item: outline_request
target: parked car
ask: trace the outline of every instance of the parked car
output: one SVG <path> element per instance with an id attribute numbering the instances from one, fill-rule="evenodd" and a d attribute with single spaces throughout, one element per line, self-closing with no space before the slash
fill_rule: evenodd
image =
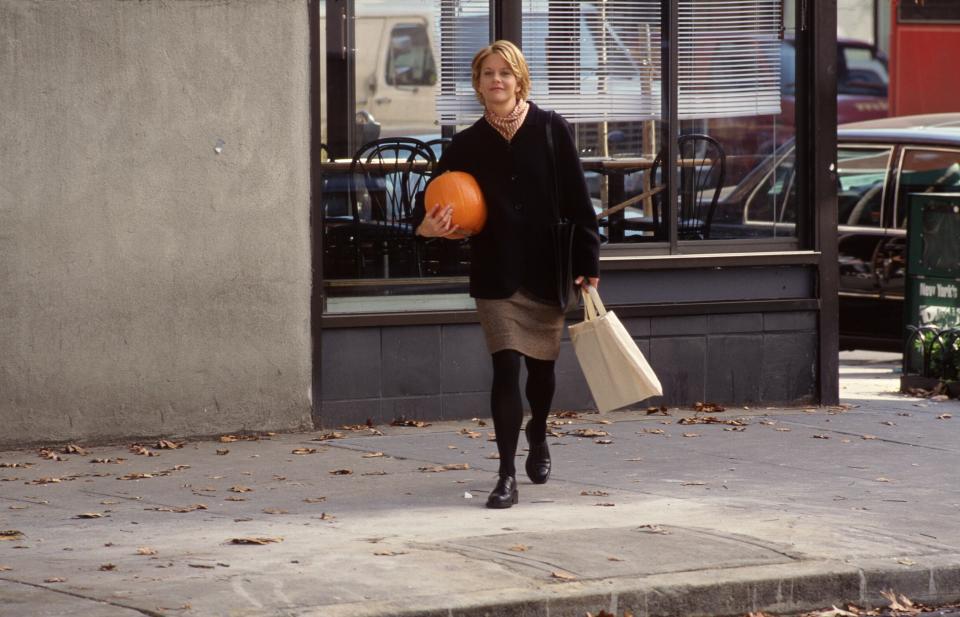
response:
<path id="1" fill-rule="evenodd" d="M 837 143 L 838 187 L 838 233 L 841 348 L 902 351 L 904 286 L 906 271 L 906 232 L 907 194 L 921 192 L 960 192 L 960 113 L 951 113 L 887 118 L 839 125 Z M 714 217 L 710 238 L 757 236 L 794 235 L 795 194 L 793 142 L 781 146 L 777 153 L 722 196 Z"/>

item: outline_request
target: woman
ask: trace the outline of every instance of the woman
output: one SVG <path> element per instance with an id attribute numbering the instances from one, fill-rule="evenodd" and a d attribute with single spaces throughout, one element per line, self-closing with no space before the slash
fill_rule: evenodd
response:
<path id="1" fill-rule="evenodd" d="M 519 379 L 522 357 L 529 373 L 524 392 L 533 414 L 524 431 L 530 447 L 525 467 L 531 482 L 545 484 L 552 468 L 546 437 L 546 422 L 555 388 L 554 363 L 558 356 L 564 317 L 555 289 L 555 256 L 549 228 L 555 220 L 553 202 L 558 191 L 560 210 L 575 224 L 573 266 L 578 286 L 587 278 L 589 285 L 597 286 L 599 245 L 597 224 L 569 124 L 559 116 L 541 109 L 527 99 L 531 82 L 525 58 L 512 42 L 500 40 L 480 50 L 472 61 L 472 84 L 486 111 L 473 125 L 454 136 L 438 164 L 436 175 L 451 170 L 471 173 L 483 191 L 488 213 L 485 228 L 471 238 L 470 294 L 476 299 L 478 313 L 493 362 L 491 408 L 499 454 L 499 479 L 487 502 L 487 508 L 508 508 L 519 501 L 514 462 L 523 413 Z M 451 221 L 452 206 L 437 205 L 425 213 L 421 197 L 416 213 L 417 233 L 423 237 L 457 238 L 462 232 Z M 554 155 L 548 150 L 547 127 L 552 131 Z"/>

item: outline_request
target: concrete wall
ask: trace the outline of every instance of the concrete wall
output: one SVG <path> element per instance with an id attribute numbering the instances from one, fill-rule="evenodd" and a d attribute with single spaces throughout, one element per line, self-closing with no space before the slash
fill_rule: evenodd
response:
<path id="1" fill-rule="evenodd" d="M 0 445 L 55 440 L 107 439 L 127 436 L 206 434 L 243 429 L 285 429 L 310 426 L 308 30 L 306 0 L 0 0 Z"/>

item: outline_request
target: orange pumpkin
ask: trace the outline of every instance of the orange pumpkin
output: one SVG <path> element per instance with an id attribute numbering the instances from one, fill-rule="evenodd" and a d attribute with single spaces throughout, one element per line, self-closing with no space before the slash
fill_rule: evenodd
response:
<path id="1" fill-rule="evenodd" d="M 447 171 L 431 181 L 426 190 L 425 197 L 425 207 L 428 213 L 437 205 L 444 206 L 449 205 L 453 206 L 452 217 L 452 222 L 465 232 L 472 235 L 483 229 L 487 216 L 487 210 L 482 191 L 473 176 L 465 172 L 453 171 Z"/>

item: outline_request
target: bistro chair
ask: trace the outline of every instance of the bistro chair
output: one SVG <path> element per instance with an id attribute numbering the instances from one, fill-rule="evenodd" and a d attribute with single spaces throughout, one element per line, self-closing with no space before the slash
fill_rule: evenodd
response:
<path id="1" fill-rule="evenodd" d="M 716 139 L 704 134 L 685 134 L 678 138 L 679 171 L 677 236 L 681 240 L 709 239 L 713 216 L 725 178 L 726 157 L 723 148 Z M 653 224 L 655 239 L 666 240 L 667 235 L 663 222 L 666 209 L 666 191 L 653 196 Z M 662 150 L 655 159 L 649 171 L 653 182 L 659 182 L 662 186 L 663 154 Z"/>
<path id="2" fill-rule="evenodd" d="M 436 161 L 433 151 L 423 142 L 414 138 L 395 137 L 378 139 L 362 146 L 353 157 L 350 169 L 350 187 L 349 200 L 352 217 L 349 241 L 353 247 L 357 276 L 361 278 L 384 278 L 422 275 L 419 250 L 412 223 L 413 204 L 416 194 L 424 189 Z"/>

